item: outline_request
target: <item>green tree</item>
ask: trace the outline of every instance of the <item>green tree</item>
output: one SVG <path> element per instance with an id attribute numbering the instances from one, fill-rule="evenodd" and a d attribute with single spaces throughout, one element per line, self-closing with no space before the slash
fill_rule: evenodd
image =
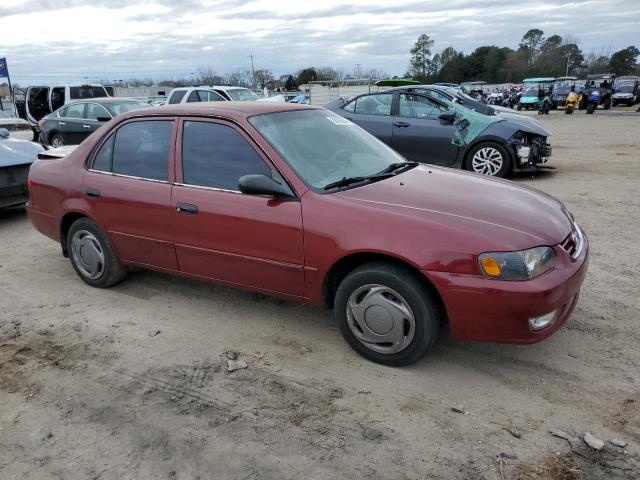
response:
<path id="1" fill-rule="evenodd" d="M 626 48 L 616 52 L 610 57 L 609 66 L 610 70 L 618 75 L 624 75 L 632 73 L 636 70 L 636 58 L 640 55 L 640 51 L 634 46 L 630 46 Z"/>
<path id="2" fill-rule="evenodd" d="M 421 34 L 411 50 L 410 71 L 411 76 L 421 81 L 426 81 L 427 77 L 430 72 L 431 64 L 431 49 L 435 43 L 427 34 Z"/>
<path id="3" fill-rule="evenodd" d="M 298 72 L 297 77 L 297 84 L 299 85 L 308 84 L 309 82 L 318 80 L 318 75 L 314 67 L 308 67 Z"/>
<path id="4" fill-rule="evenodd" d="M 540 47 L 544 41 L 544 32 L 539 29 L 531 29 L 525 33 L 520 43 L 520 47 L 526 50 L 527 54 L 527 66 L 531 67 L 539 51 Z"/>

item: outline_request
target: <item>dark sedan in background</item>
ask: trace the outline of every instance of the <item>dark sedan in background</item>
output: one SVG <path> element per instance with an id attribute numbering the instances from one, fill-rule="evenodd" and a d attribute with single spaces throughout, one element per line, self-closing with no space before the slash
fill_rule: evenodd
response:
<path id="1" fill-rule="evenodd" d="M 350 101 L 338 100 L 326 105 L 329 109 L 350 120 L 378 138 L 410 160 L 465 169 L 485 175 L 503 177 L 515 172 L 531 172 L 547 161 L 552 149 L 546 142 L 550 132 L 537 122 L 517 114 L 508 117 L 500 113 L 471 110 L 460 101 L 449 101 L 445 89 L 434 89 L 411 86 L 358 96 Z"/>
<path id="2" fill-rule="evenodd" d="M 39 122 L 40 132 L 40 142 L 57 148 L 66 145 L 78 145 L 104 123 L 125 112 L 151 107 L 145 102 L 137 99 L 127 98 L 110 97 L 108 98 L 98 98 L 70 103 L 46 116 Z"/>

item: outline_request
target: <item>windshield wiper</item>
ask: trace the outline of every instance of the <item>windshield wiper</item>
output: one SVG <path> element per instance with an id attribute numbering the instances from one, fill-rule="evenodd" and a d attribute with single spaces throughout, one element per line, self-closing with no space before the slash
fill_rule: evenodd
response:
<path id="1" fill-rule="evenodd" d="M 324 188 L 324 190 L 329 190 L 335 188 L 346 186 L 356 183 L 367 181 L 379 180 L 391 177 L 401 173 L 400 170 L 412 168 L 418 165 L 418 162 L 399 162 L 397 163 L 393 163 L 380 172 L 370 175 L 364 176 L 346 177 L 328 184 Z"/>
<path id="2" fill-rule="evenodd" d="M 414 161 L 409 161 L 407 162 L 403 162 L 393 163 L 380 172 L 380 174 L 385 173 L 389 173 L 394 172 L 405 169 L 413 168 L 419 165 L 419 163 Z"/>

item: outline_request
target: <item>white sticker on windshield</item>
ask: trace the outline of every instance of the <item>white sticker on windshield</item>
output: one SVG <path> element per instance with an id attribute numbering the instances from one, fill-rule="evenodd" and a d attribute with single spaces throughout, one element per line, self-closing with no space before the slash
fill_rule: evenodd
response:
<path id="1" fill-rule="evenodd" d="M 354 125 L 353 122 L 341 117 L 327 116 L 326 118 L 334 124 L 337 125 Z"/>

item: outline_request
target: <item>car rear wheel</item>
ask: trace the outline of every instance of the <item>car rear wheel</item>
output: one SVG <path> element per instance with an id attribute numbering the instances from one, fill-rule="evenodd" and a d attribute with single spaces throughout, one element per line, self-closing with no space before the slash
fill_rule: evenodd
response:
<path id="1" fill-rule="evenodd" d="M 467 168 L 476 173 L 492 176 L 504 177 L 508 174 L 510 167 L 510 158 L 508 153 L 504 147 L 497 143 L 493 142 L 483 142 L 473 147 L 468 154 Z"/>
<path id="2" fill-rule="evenodd" d="M 612 102 L 611 98 L 607 98 L 604 102 L 604 107 L 603 105 L 604 110 L 609 110 L 611 108 L 611 104 Z"/>
<path id="3" fill-rule="evenodd" d="M 118 283 L 124 279 L 127 273 L 127 269 L 121 263 L 100 228 L 92 221 L 86 218 L 81 218 L 72 224 L 67 235 L 67 249 L 73 268 L 84 282 L 94 287 L 103 288 L 109 287 Z"/>
<path id="4" fill-rule="evenodd" d="M 52 147 L 56 148 L 63 147 L 65 144 L 64 138 L 61 134 L 56 134 L 51 137 L 50 143 Z"/>
<path id="5" fill-rule="evenodd" d="M 375 262 L 360 266 L 347 275 L 338 287 L 335 299 L 335 314 L 338 326 L 344 338 L 354 350 L 364 357 L 372 361 L 391 366 L 402 366 L 415 362 L 434 347 L 440 331 L 441 315 L 438 305 L 432 294 L 408 268 L 388 263 Z"/>

